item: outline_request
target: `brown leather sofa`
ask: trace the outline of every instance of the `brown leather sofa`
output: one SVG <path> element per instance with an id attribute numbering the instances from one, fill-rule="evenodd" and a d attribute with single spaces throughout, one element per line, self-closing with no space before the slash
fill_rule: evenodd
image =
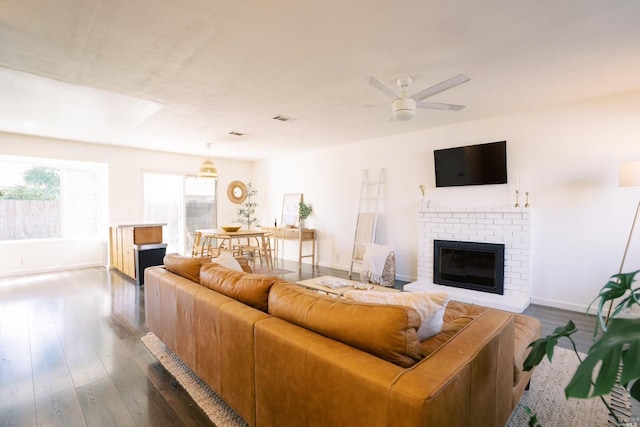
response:
<path id="1" fill-rule="evenodd" d="M 443 332 L 422 342 L 416 336 L 421 319 L 416 311 L 406 307 L 363 303 L 320 295 L 278 278 L 251 274 L 249 266 L 244 263 L 244 272 L 232 271 L 200 260 L 167 255 L 164 267 L 147 268 L 145 272 L 145 305 L 147 326 L 228 404 L 252 426 L 504 426 L 532 375 L 517 368 L 526 355 L 527 344 L 540 335 L 540 322 L 529 317 L 451 301 L 445 313 Z"/>

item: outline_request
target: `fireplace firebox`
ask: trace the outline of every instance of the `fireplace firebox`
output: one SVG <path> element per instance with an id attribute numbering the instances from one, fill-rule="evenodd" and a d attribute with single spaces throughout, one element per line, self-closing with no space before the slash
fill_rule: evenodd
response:
<path id="1" fill-rule="evenodd" d="M 504 294 L 504 244 L 439 240 L 434 240 L 434 283 L 449 286 L 491 293 Z"/>

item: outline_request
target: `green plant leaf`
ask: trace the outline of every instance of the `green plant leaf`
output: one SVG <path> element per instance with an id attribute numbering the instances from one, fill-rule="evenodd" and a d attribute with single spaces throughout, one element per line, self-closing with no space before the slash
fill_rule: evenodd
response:
<path id="1" fill-rule="evenodd" d="M 554 349 L 560 337 L 568 337 L 577 331 L 575 324 L 570 320 L 563 326 L 557 327 L 554 332 L 546 337 L 542 338 L 530 343 L 528 347 L 533 347 L 523 364 L 523 371 L 529 371 L 540 364 L 545 355 L 546 355 L 551 362 L 553 357 Z"/>
<path id="2" fill-rule="evenodd" d="M 636 400 L 640 401 L 640 380 L 636 380 L 633 384 L 631 388 L 629 389 L 631 396 L 633 396 Z"/>
<path id="3" fill-rule="evenodd" d="M 636 340 L 629 343 L 624 350 L 622 354 L 623 369 L 620 378 L 620 382 L 625 385 L 636 378 L 640 377 L 640 319 L 627 319 L 628 320 L 635 321 L 635 332 L 639 333 Z M 623 319 L 615 319 L 617 324 L 617 320 L 625 320 Z"/>
<path id="4" fill-rule="evenodd" d="M 606 331 L 606 326 L 607 316 L 603 313 L 605 304 L 610 301 L 612 305 L 614 300 L 623 296 L 629 291 L 630 295 L 619 303 L 613 311 L 611 317 L 615 317 L 621 310 L 638 302 L 638 290 L 633 290 L 632 285 L 635 280 L 635 276 L 640 270 L 632 272 L 618 274 L 611 276 L 610 280 L 601 290 L 599 294 L 590 304 L 587 310 L 587 313 L 593 304 L 598 302 L 598 321 L 594 330 L 594 339 L 597 335 L 599 330 L 599 326 Z"/>
<path id="5" fill-rule="evenodd" d="M 609 394 L 616 380 L 619 366 L 623 364 L 621 383 L 625 384 L 640 377 L 640 364 L 637 356 L 640 349 L 640 319 L 625 319 L 615 318 L 610 321 L 608 329 L 597 342 L 592 345 L 588 355 L 578 367 L 572 379 L 565 389 L 566 397 L 587 398 Z M 595 386 L 592 387 L 592 380 L 596 366 L 600 366 L 595 382 Z"/>
<path id="6" fill-rule="evenodd" d="M 537 414 L 536 414 L 527 406 L 525 406 L 524 411 L 529 417 L 528 427 L 543 427 L 538 423 L 537 418 Z"/>

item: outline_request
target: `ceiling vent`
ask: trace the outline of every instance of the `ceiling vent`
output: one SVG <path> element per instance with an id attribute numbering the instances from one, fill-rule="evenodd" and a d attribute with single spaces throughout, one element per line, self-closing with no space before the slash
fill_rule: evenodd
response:
<path id="1" fill-rule="evenodd" d="M 295 121 L 296 119 L 282 115 L 277 115 L 273 117 L 274 120 L 283 121 L 281 122 Z"/>

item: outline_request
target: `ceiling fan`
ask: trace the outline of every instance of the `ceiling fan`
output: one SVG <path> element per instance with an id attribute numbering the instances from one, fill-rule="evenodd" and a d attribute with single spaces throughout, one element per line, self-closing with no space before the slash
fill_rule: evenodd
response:
<path id="1" fill-rule="evenodd" d="M 416 107 L 421 108 L 458 111 L 466 107 L 462 105 L 459 105 L 424 101 L 425 99 L 469 81 L 470 78 L 461 74 L 418 92 L 408 97 L 407 89 L 414 80 L 410 77 L 402 77 L 395 80 L 401 90 L 399 95 L 375 76 L 369 77 L 369 83 L 386 95 L 393 99 L 392 106 L 392 119 L 403 121 L 414 119 Z"/>

